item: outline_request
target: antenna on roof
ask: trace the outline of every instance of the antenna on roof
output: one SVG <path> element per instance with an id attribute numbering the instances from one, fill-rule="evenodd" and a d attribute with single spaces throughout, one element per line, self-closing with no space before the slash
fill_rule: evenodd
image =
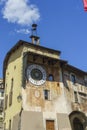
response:
<path id="1" fill-rule="evenodd" d="M 32 30 L 31 28 L 32 32 L 32 33 L 30 37 L 32 41 L 33 44 L 35 44 L 39 45 L 40 43 L 39 39 L 40 39 L 37 35 L 37 24 L 32 24 Z"/>

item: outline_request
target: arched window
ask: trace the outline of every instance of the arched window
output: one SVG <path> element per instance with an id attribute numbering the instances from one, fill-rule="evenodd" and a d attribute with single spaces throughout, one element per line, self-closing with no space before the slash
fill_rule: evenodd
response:
<path id="1" fill-rule="evenodd" d="M 50 81 L 54 81 L 54 77 L 51 73 L 48 77 L 49 82 Z"/>

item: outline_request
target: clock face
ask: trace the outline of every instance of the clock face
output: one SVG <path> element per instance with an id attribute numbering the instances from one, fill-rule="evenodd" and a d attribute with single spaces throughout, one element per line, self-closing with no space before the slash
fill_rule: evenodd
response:
<path id="1" fill-rule="evenodd" d="M 32 65 L 28 66 L 27 70 L 27 74 L 28 80 L 32 83 L 36 85 L 43 85 L 41 84 L 45 83 L 46 79 L 46 71 L 39 65 L 33 64 L 35 65 Z"/>

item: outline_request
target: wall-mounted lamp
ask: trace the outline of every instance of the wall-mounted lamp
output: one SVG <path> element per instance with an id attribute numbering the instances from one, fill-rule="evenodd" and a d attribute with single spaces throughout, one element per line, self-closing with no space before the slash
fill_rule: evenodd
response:
<path id="1" fill-rule="evenodd" d="M 21 102 L 22 98 L 22 95 L 20 93 L 17 98 L 17 101 L 20 102 Z"/>

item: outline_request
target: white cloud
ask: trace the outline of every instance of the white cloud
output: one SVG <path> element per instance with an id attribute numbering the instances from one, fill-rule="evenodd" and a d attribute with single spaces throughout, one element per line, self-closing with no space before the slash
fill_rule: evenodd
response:
<path id="1" fill-rule="evenodd" d="M 25 34 L 29 34 L 30 32 L 30 30 L 28 29 L 15 29 L 15 32 Z"/>
<path id="2" fill-rule="evenodd" d="M 3 15 L 3 18 L 8 20 L 8 22 L 20 24 L 18 25 L 28 25 L 28 26 L 34 22 L 40 19 L 40 14 L 38 9 L 35 5 L 31 5 L 29 2 L 29 0 L 7 0 L 5 3 L 4 7 L 2 11 Z"/>

